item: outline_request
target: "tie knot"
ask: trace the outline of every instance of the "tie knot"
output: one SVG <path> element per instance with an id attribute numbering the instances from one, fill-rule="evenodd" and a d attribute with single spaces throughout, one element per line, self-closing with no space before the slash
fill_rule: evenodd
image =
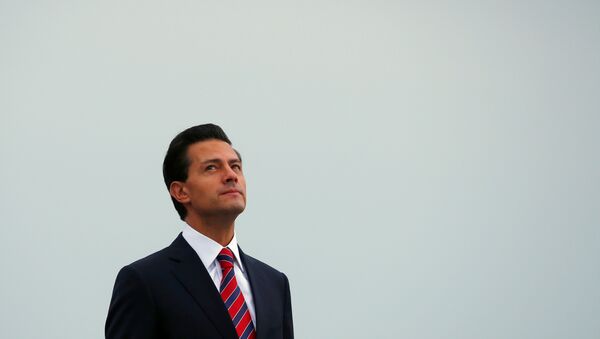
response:
<path id="1" fill-rule="evenodd" d="M 224 270 L 229 269 L 233 267 L 234 256 L 232 251 L 227 247 L 222 249 L 217 257 L 217 259 L 223 271 Z"/>

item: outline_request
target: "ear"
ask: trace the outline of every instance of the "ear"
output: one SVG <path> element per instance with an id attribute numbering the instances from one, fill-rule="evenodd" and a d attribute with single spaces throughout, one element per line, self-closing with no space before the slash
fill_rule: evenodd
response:
<path id="1" fill-rule="evenodd" d="M 178 181 L 174 181 L 170 184 L 169 189 L 170 195 L 177 201 L 180 203 L 184 204 L 189 202 L 190 198 L 183 182 Z"/>

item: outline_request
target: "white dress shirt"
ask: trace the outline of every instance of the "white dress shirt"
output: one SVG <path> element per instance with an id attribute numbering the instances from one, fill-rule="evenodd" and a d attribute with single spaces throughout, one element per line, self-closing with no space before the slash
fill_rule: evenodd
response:
<path id="1" fill-rule="evenodd" d="M 224 247 L 220 244 L 194 229 L 190 226 L 185 224 L 182 234 L 183 237 L 198 255 L 204 265 L 213 281 L 217 290 L 219 290 L 222 277 L 222 273 L 220 265 L 216 259 L 218 255 Z M 247 275 L 240 259 L 238 247 L 235 232 L 233 238 L 227 246 L 234 253 L 234 271 L 237 283 L 243 295 L 253 322 L 256 327 L 255 309 L 251 290 Z"/>

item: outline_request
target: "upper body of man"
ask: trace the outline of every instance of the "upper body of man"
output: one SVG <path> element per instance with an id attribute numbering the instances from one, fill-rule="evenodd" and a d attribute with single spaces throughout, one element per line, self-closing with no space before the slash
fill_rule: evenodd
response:
<path id="1" fill-rule="evenodd" d="M 189 339 L 197 338 L 254 339 L 293 339 L 293 328 L 289 284 L 286 276 L 275 269 L 245 254 L 238 246 L 234 228 L 235 220 L 246 207 L 246 187 L 240 154 L 231 147 L 231 142 L 221 128 L 211 123 L 192 127 L 178 134 L 170 144 L 163 165 L 164 179 L 179 216 L 186 224 L 182 232 L 170 246 L 122 268 L 116 280 L 106 322 L 105 331 L 106 339 L 129 338 L 151 339 L 166 338 Z"/>

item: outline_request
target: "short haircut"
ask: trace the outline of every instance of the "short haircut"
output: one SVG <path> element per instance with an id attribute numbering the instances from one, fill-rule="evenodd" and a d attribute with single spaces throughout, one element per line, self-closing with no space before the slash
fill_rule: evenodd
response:
<path id="1" fill-rule="evenodd" d="M 168 190 L 170 190 L 171 183 L 175 181 L 180 181 L 184 182 L 187 180 L 190 161 L 187 155 L 187 151 L 190 145 L 202 141 L 214 139 L 223 141 L 231 145 L 231 142 L 223 130 L 219 126 L 212 124 L 203 124 L 188 128 L 180 133 L 171 141 L 163 162 L 163 177 Z M 171 196 L 174 205 L 181 219 L 184 220 L 187 214 L 186 208 Z M 240 154 L 236 151 L 235 152 L 241 160 Z"/>

